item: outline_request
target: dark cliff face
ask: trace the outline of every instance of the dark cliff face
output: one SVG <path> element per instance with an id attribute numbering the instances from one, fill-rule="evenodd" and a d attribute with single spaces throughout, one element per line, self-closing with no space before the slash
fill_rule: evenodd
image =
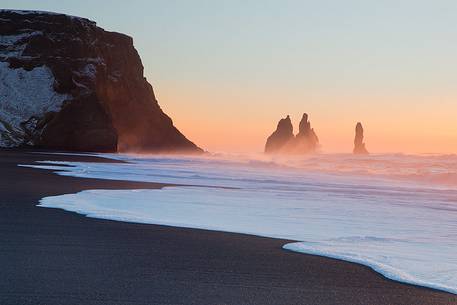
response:
<path id="1" fill-rule="evenodd" d="M 356 125 L 355 131 L 354 148 L 353 153 L 356 154 L 368 154 L 368 152 L 363 141 L 364 137 L 364 132 L 362 124 L 359 121 Z"/>
<path id="2" fill-rule="evenodd" d="M 0 87 L 3 78 L 6 90 L 15 90 L 13 84 L 27 82 L 40 89 L 39 101 L 33 101 L 34 93 L 26 88 L 19 94 L 5 94 L 9 104 L 0 109 L 0 132 L 3 136 L 0 145 L 13 146 L 27 145 L 70 150 L 93 151 L 190 152 L 201 152 L 201 150 L 174 127 L 172 121 L 161 109 L 154 95 L 153 89 L 144 77 L 141 60 L 133 45 L 132 38 L 124 34 L 109 32 L 97 27 L 95 23 L 86 19 L 58 14 L 22 11 L 6 11 L 0 11 L 0 70 Z M 44 82 L 40 88 L 37 84 L 37 76 L 50 81 L 52 88 L 42 88 L 50 85 Z M 17 109 L 24 110 L 20 114 Z"/>
<path id="3" fill-rule="evenodd" d="M 318 148 L 319 142 L 317 135 L 311 127 L 311 125 L 308 119 L 308 115 L 304 113 L 299 125 L 299 133 L 294 137 L 292 124 L 289 116 L 286 118 L 279 121 L 277 128 L 267 140 L 265 148 L 266 153 L 296 154 L 300 154 L 313 152 Z"/>
<path id="4" fill-rule="evenodd" d="M 285 145 L 294 138 L 293 132 L 293 128 L 289 114 L 286 118 L 282 119 L 278 122 L 276 130 L 268 137 L 265 147 L 265 153 L 276 153 L 282 150 Z"/>

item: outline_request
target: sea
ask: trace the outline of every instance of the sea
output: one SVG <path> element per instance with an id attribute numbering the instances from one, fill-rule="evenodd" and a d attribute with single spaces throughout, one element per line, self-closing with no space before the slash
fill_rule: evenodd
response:
<path id="1" fill-rule="evenodd" d="M 302 156 L 266 156 L 262 154 L 232 154 L 217 153 L 201 156 L 120 154 L 95 154 L 102 157 L 122 161 L 118 163 L 64 162 L 44 161 L 20 166 L 54 170 L 58 175 L 78 177 L 163 183 L 171 185 L 160 189 L 112 190 L 86 190 L 78 193 L 42 198 L 39 207 L 64 209 L 91 217 L 121 221 L 249 234 L 287 240 L 284 244 L 284 250 L 335 258 L 368 266 L 390 279 L 446 291 L 457 294 L 457 155 L 439 155 L 375 154 L 364 156 L 345 154 L 321 154 Z"/>

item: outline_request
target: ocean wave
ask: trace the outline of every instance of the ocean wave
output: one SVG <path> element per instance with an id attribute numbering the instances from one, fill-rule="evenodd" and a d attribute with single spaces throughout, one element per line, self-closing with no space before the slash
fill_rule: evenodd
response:
<path id="1" fill-rule="evenodd" d="M 391 279 L 457 293 L 457 260 L 455 256 L 457 239 L 457 189 L 453 180 L 456 176 L 457 159 L 456 155 L 438 156 L 376 155 L 359 157 L 350 155 L 316 155 L 297 158 L 239 156 L 221 157 L 154 156 L 120 155 L 101 155 L 125 161 L 121 163 L 49 162 L 24 166 L 54 170 L 60 175 L 93 178 L 169 183 L 198 186 L 217 186 L 230 189 L 198 187 L 176 187 L 159 190 L 115 191 L 96 190 L 41 199 L 40 205 L 44 207 L 59 208 L 98 218 L 233 232 L 294 240 L 299 243 L 285 245 L 285 249 L 337 258 L 367 265 Z"/>

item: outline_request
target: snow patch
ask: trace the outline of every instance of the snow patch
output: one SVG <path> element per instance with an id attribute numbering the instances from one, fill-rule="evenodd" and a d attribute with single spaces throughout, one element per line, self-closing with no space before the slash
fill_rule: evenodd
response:
<path id="1" fill-rule="evenodd" d="M 3 50 L 0 51 L 0 55 L 4 57 L 21 57 L 23 52 L 27 45 L 26 43 L 21 43 L 22 39 L 28 38 L 39 35 L 43 35 L 43 32 L 39 31 L 35 31 L 31 32 L 28 32 L 15 35 L 0 35 L 0 46 Z"/>
<path id="2" fill-rule="evenodd" d="M 15 35 L 1 35 L 0 38 L 0 44 L 9 45 L 14 44 L 23 39 L 24 38 L 39 35 L 43 35 L 43 32 L 39 31 L 36 31 L 32 32 L 28 32 Z"/>
<path id="3" fill-rule="evenodd" d="M 54 91 L 53 86 L 55 80 L 51 70 L 45 66 L 37 67 L 29 71 L 22 68 L 14 69 L 9 68 L 9 64 L 5 62 L 0 62 L 0 146 L 5 147 L 14 147 L 29 141 L 28 136 L 31 132 L 34 132 L 34 128 L 39 119 L 43 117 L 47 112 L 56 112 L 60 110 L 64 101 L 70 99 L 71 95 L 59 94 Z"/>
<path id="4" fill-rule="evenodd" d="M 61 15 L 68 17 L 72 19 L 76 19 L 88 21 L 95 24 L 95 22 L 81 17 L 59 13 L 47 11 L 33 10 L 24 10 L 4 9 L 0 9 L 0 13 L 14 13 L 20 15 L 46 15 L 63 16 Z"/>
<path id="5" fill-rule="evenodd" d="M 94 80 L 96 77 L 97 69 L 95 65 L 91 63 L 89 63 L 85 65 L 80 71 L 74 72 L 74 74 L 80 77 L 86 77 L 92 80 Z"/>

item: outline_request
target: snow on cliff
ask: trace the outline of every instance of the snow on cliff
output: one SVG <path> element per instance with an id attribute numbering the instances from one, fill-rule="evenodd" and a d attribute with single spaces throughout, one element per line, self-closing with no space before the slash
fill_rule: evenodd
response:
<path id="1" fill-rule="evenodd" d="M 12 69 L 7 61 L 10 58 L 25 58 L 22 54 L 27 45 L 26 41 L 28 41 L 31 37 L 44 34 L 39 31 L 29 31 L 15 35 L 0 35 L 0 57 L 6 62 L 0 62 L 0 146 L 5 147 L 14 147 L 23 144 L 30 144 L 31 137 L 38 122 L 47 113 L 51 111 L 59 111 L 61 106 L 65 100 L 71 98 L 69 95 L 56 93 L 53 88 L 55 79 L 49 68 L 44 65 L 28 70 L 21 68 Z"/>
<path id="2" fill-rule="evenodd" d="M 53 88 L 54 78 L 51 71 L 45 66 L 37 67 L 29 71 L 22 68 L 16 69 L 9 68 L 8 63 L 0 62 L 0 130 L 5 131 L 0 134 L 0 146 L 9 147 L 27 143 L 21 143 L 28 138 L 28 134 L 32 132 L 31 127 L 35 127 L 36 123 L 47 113 L 53 111 L 59 111 L 61 106 L 65 100 L 71 98 L 68 95 L 56 93 Z"/>
<path id="3" fill-rule="evenodd" d="M 106 31 L 87 19 L 49 12 L 0 10 L 0 147 L 15 147 L 23 145 L 62 150 L 111 152 L 120 150 L 124 151 L 179 152 L 203 152 L 174 126 L 172 121 L 161 109 L 155 97 L 153 89 L 144 76 L 144 70 L 138 53 L 134 47 L 132 38 L 124 34 Z"/>

